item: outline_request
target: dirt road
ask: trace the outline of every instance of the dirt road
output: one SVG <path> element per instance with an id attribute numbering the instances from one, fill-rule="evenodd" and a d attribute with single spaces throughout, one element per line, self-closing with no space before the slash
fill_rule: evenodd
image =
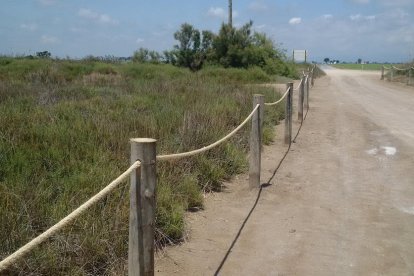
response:
<path id="1" fill-rule="evenodd" d="M 326 77 L 317 80 L 310 99 L 310 111 L 297 139 L 273 178 L 273 174 L 287 149 L 282 143 L 283 131 L 280 125 L 277 130 L 277 141 L 271 146 L 265 148 L 263 155 L 263 181 L 271 184 L 260 191 L 247 189 L 247 176 L 241 175 L 228 184 L 228 192 L 210 195 L 206 198 L 206 211 L 188 215 L 189 241 L 180 246 L 168 248 L 163 256 L 157 258 L 156 269 L 158 275 L 268 275 L 414 275 L 414 89 L 401 85 L 379 81 L 379 73 L 328 69 Z M 296 122 L 294 130 L 300 127 Z"/>

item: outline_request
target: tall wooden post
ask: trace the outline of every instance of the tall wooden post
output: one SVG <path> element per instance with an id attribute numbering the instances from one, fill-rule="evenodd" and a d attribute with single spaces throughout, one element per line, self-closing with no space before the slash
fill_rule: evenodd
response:
<path id="1" fill-rule="evenodd" d="M 155 213 L 156 201 L 155 203 L 156 181 L 156 140 L 148 138 L 138 138 L 136 139 L 131 139 L 131 164 L 136 162 L 137 160 L 141 161 L 141 165 L 136 174 L 131 174 L 130 201 L 129 241 L 128 262 L 128 276 L 145 276 L 154 275 L 154 247 Z"/>
<path id="2" fill-rule="evenodd" d="M 285 144 L 290 144 L 292 139 L 292 127 L 293 101 L 293 82 L 287 84 L 287 89 L 289 89 L 285 104 Z"/>
<path id="3" fill-rule="evenodd" d="M 253 189 L 254 188 L 258 188 L 261 184 L 260 180 L 261 164 L 261 154 L 262 132 L 264 108 L 264 96 L 256 94 L 253 99 L 253 109 L 259 104 L 259 108 L 254 114 L 252 118 L 252 125 L 250 137 L 250 145 L 249 168 L 249 187 Z"/>
<path id="4" fill-rule="evenodd" d="M 384 80 L 384 66 L 382 66 L 381 69 L 381 80 Z"/>
<path id="5" fill-rule="evenodd" d="M 298 105 L 298 119 L 302 124 L 303 120 L 303 112 L 304 98 L 305 80 L 305 76 L 302 76 L 301 84 L 299 88 L 299 93 L 298 100 L 299 98 Z"/>
<path id="6" fill-rule="evenodd" d="M 391 67 L 390 80 L 391 82 L 394 81 L 394 69 L 395 68 Z"/>

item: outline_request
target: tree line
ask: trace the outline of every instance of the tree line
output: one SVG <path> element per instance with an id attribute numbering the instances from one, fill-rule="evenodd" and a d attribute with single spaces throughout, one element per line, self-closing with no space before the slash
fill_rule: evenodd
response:
<path id="1" fill-rule="evenodd" d="M 256 32 L 252 30 L 253 22 L 251 21 L 239 28 L 223 23 L 217 34 L 207 30 L 200 31 L 193 26 L 187 23 L 182 24 L 180 29 L 174 33 L 174 37 L 177 43 L 172 50 L 165 51 L 161 54 L 157 52 L 142 48 L 134 52 L 133 61 L 139 63 L 166 63 L 182 67 L 186 67 L 193 71 L 197 71 L 203 68 L 204 65 L 218 65 L 226 68 L 230 67 L 241 68 L 259 67 L 269 74 L 275 74 L 288 76 L 292 76 L 296 73 L 294 67 L 288 63 L 284 51 L 279 49 L 271 39 L 264 33 Z"/>

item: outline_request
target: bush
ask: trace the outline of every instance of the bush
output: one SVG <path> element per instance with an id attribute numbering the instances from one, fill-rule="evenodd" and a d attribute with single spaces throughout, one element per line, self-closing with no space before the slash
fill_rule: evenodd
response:
<path id="1" fill-rule="evenodd" d="M 13 59 L 11 63 L 0 68 L 0 165 L 0 258 L 5 257 L 64 217 L 100 190 L 129 166 L 129 137 L 153 137 L 158 139 L 157 147 L 159 154 L 187 151 L 209 144 L 221 138 L 234 128 L 250 113 L 252 96 L 256 93 L 264 94 L 268 102 L 278 99 L 272 88 L 245 85 L 256 76 L 270 78 L 259 68 L 239 69 L 207 68 L 194 74 L 190 70 L 167 65 L 141 64 L 110 64 L 93 61 L 68 61 Z M 128 184 L 122 184 L 112 193 L 80 217 L 72 224 L 7 271 L 6 275 L 26 275 L 34 272 L 40 275 L 86 275 L 125 274 L 123 268 L 127 258 L 128 222 Z M 245 169 L 249 132 L 247 127 L 225 144 L 202 155 L 169 163 L 159 162 L 158 167 L 156 234 L 158 244 L 183 239 L 185 211 L 203 208 L 202 191 L 221 190 L 222 181 Z M 283 114 L 283 107 L 269 109 L 265 123 L 266 140 L 269 140 L 269 129 Z"/>
<path id="2" fill-rule="evenodd" d="M 288 77 L 298 77 L 294 68 L 286 62 L 286 58 L 283 52 L 277 48 L 274 44 L 265 34 L 252 31 L 253 22 L 251 21 L 238 29 L 226 24 L 222 24 L 220 31 L 217 35 L 207 31 L 200 32 L 191 25 L 186 23 L 181 26 L 181 29 L 174 34 L 175 39 L 179 42 L 174 51 L 164 53 L 166 62 L 189 68 L 193 71 L 200 70 L 205 63 L 212 65 L 218 65 L 227 68 L 242 68 L 246 69 L 254 67 L 261 67 L 268 75 L 280 75 Z"/>

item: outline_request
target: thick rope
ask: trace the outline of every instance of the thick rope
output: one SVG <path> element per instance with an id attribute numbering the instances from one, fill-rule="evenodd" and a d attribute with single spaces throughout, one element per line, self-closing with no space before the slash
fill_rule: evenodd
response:
<path id="1" fill-rule="evenodd" d="M 273 103 L 265 103 L 265 106 L 274 106 L 282 102 L 289 92 L 289 89 L 291 88 L 288 88 L 282 97 L 283 98 L 281 98 L 277 101 Z"/>
<path id="2" fill-rule="evenodd" d="M 106 196 L 111 192 L 123 181 L 136 169 L 141 165 L 140 161 L 137 161 L 129 168 L 122 174 L 97 194 L 84 203 L 79 207 L 67 216 L 38 236 L 15 252 L 0 262 L 0 272 L 4 270 L 17 261 L 36 247 L 55 234 L 73 221 L 88 209 Z"/>
<path id="3" fill-rule="evenodd" d="M 297 87 L 293 89 L 295 90 L 295 91 L 299 89 L 302 84 L 303 80 L 302 78 L 301 80 Z"/>
<path id="4" fill-rule="evenodd" d="M 393 66 L 392 67 L 392 68 L 398 71 L 405 71 L 411 69 L 409 68 L 400 68 Z"/>
<path id="5" fill-rule="evenodd" d="M 247 118 L 235 129 L 227 135 L 221 139 L 214 143 L 200 149 L 195 150 L 187 152 L 175 154 L 165 155 L 161 155 L 157 156 L 157 160 L 160 161 L 166 161 L 180 159 L 186 157 L 194 156 L 194 155 L 202 153 L 211 149 L 221 144 L 233 136 L 251 119 L 255 112 L 257 112 L 260 106 L 258 103 L 256 106 Z"/>

